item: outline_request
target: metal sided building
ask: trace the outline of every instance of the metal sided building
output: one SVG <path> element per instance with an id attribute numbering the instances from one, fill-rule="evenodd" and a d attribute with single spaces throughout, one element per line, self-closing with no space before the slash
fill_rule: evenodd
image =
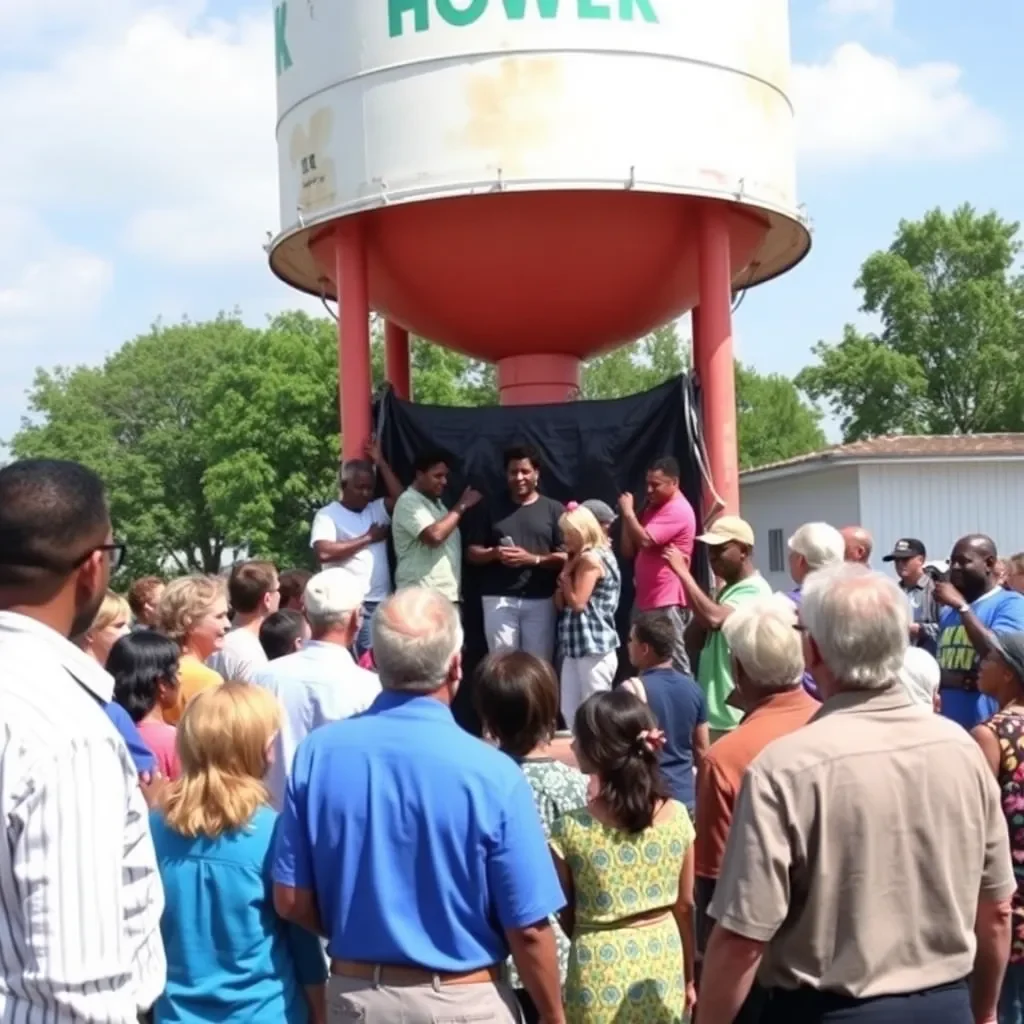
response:
<path id="1" fill-rule="evenodd" d="M 787 540 L 798 526 L 809 521 L 826 521 L 838 527 L 857 523 L 870 531 L 875 541 L 874 565 L 882 567 L 881 558 L 899 537 L 916 537 L 926 544 L 929 558 L 948 558 L 953 542 L 965 533 L 989 533 L 1002 556 L 1024 551 L 1024 433 L 959 436 L 891 436 L 843 445 L 741 473 L 741 507 L 757 536 L 756 565 L 776 590 L 789 588 Z"/>

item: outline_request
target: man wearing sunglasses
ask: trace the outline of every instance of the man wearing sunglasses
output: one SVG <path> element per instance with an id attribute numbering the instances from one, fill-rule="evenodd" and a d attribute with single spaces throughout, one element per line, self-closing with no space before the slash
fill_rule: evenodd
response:
<path id="1" fill-rule="evenodd" d="M 69 641 L 90 627 L 125 548 L 113 540 L 102 482 L 93 472 L 72 461 L 24 460 L 0 469 L 0 817 L 7 841 L 0 843 L 0 886 L 4 908 L 0 921 L 0 1016 L 30 1024 L 46 1021 L 129 1022 L 153 1003 L 164 987 L 166 965 L 159 932 L 163 898 L 148 826 L 148 812 L 129 753 L 103 707 L 112 699 L 112 677 Z"/>

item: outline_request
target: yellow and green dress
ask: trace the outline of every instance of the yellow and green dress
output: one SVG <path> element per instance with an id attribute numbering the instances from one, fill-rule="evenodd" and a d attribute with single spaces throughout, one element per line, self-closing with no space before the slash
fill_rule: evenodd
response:
<path id="1" fill-rule="evenodd" d="M 567 1024 L 680 1024 L 684 1021 L 685 987 L 682 943 L 673 915 L 652 923 L 628 924 L 629 919 L 676 904 L 683 858 L 694 840 L 694 830 L 685 807 L 673 800 L 674 811 L 638 834 L 601 824 L 586 808 L 571 812 L 554 821 L 549 844 L 571 871 L 575 893 L 575 924 L 564 991 Z"/>

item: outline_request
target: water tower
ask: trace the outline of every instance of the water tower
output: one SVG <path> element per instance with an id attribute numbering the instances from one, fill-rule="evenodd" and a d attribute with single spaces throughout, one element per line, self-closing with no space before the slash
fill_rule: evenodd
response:
<path id="1" fill-rule="evenodd" d="M 281 232 L 270 245 L 272 271 L 297 289 L 338 300 L 343 446 L 347 458 L 360 453 L 371 428 L 369 312 L 385 317 L 388 376 L 399 395 L 409 396 L 408 332 L 496 364 L 502 404 L 565 402 L 577 393 L 581 361 L 693 310 L 694 363 L 703 391 L 704 426 L 714 484 L 731 509 L 738 501 L 731 308 L 734 292 L 780 275 L 799 261 L 809 249 L 809 234 L 796 202 L 794 120 L 789 94 L 788 0 L 277 0 L 275 10 Z"/>

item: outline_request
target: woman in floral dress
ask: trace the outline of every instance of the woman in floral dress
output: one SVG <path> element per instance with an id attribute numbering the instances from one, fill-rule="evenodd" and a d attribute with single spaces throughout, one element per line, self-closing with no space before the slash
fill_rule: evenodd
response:
<path id="1" fill-rule="evenodd" d="M 585 808 L 564 815 L 552 826 L 550 843 L 568 902 L 561 916 L 563 928 L 572 940 L 564 997 L 568 1024 L 681 1024 L 695 1006 L 693 893 L 694 887 L 693 827 L 684 805 L 670 799 L 658 765 L 658 753 L 665 739 L 647 705 L 625 689 L 593 695 L 579 707 L 575 720 L 575 751 L 581 770 L 596 776 L 597 785 Z"/>
<path id="2" fill-rule="evenodd" d="M 1018 889 L 1012 900 L 1012 932 L 1010 956 L 999 1003 L 999 1024 L 1024 1024 L 1024 633 L 996 633 L 990 650 L 982 663 L 978 680 L 979 691 L 997 701 L 1000 708 L 991 719 L 975 728 L 972 733 L 982 749 L 999 784 L 1002 795 L 1002 806 L 1007 822 Z"/>
<path id="3" fill-rule="evenodd" d="M 563 763 L 553 743 L 559 708 L 558 684 L 552 667 L 540 658 L 525 652 L 515 651 L 491 654 L 478 667 L 473 686 L 474 702 L 486 737 L 519 763 L 530 785 L 544 830 L 549 839 L 552 824 L 561 815 L 586 805 L 587 779 L 575 768 Z M 510 960 L 510 983 L 515 989 L 523 1011 L 525 1024 L 538 1024 L 539 1015 Z M 570 942 L 554 921 L 561 975 L 564 982 Z"/>

